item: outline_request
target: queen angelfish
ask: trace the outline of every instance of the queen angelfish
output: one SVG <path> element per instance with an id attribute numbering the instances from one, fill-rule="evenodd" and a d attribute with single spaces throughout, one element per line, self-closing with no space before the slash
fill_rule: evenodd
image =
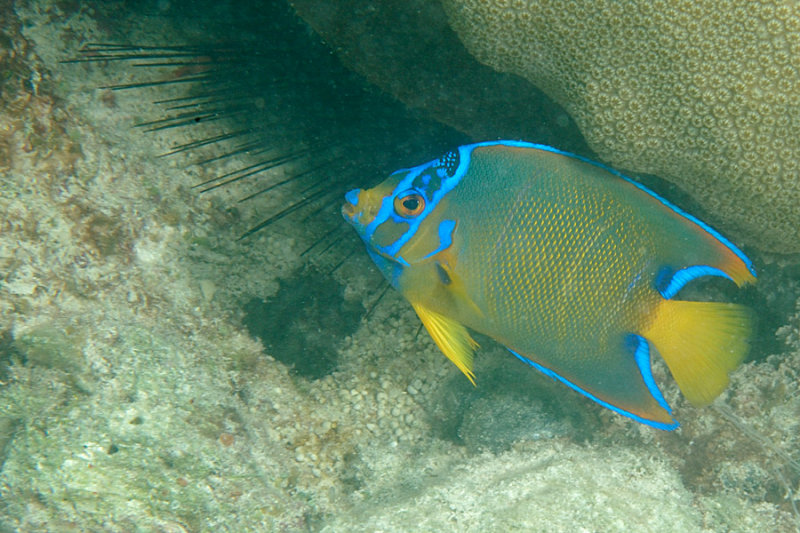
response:
<path id="1" fill-rule="evenodd" d="M 474 383 L 473 352 L 477 345 L 466 328 L 485 334 L 508 348 L 515 357 L 615 412 L 657 428 L 672 429 L 678 426 L 652 375 L 650 354 L 659 353 L 683 394 L 694 405 L 707 405 L 726 388 L 729 373 L 744 359 L 753 327 L 753 314 L 747 307 L 730 303 L 685 301 L 674 298 L 688 282 L 703 276 L 721 276 L 741 285 L 756 281 L 751 260 L 717 231 L 625 176 L 598 163 L 545 146 L 510 140 L 465 145 L 432 162 L 395 172 L 374 189 L 348 191 L 342 214 L 356 229 L 381 272 L 410 303 L 440 350 Z"/>

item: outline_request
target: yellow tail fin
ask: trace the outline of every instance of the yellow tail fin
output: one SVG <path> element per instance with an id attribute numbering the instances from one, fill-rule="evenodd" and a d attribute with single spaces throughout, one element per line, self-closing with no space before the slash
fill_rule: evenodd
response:
<path id="1" fill-rule="evenodd" d="M 737 367 L 745 357 L 749 348 L 748 340 L 752 333 L 754 320 L 752 311 L 744 306 L 728 303 L 694 302 L 674 300 L 663 300 L 654 318 L 642 335 L 650 341 L 666 362 L 675 380 L 686 398 L 696 407 L 710 404 L 728 385 L 728 373 Z"/>

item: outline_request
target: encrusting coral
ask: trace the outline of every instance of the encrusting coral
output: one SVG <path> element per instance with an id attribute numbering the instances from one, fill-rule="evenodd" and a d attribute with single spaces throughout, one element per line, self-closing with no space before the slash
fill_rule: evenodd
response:
<path id="1" fill-rule="evenodd" d="M 687 189 L 725 229 L 734 230 L 756 247 L 785 253 L 800 251 L 800 112 L 800 15 L 793 2 L 740 0 L 721 2 L 710 0 L 572 0 L 442 0 L 452 26 L 474 57 L 497 70 L 523 76 L 567 109 L 599 157 L 617 168 L 659 175 Z"/>

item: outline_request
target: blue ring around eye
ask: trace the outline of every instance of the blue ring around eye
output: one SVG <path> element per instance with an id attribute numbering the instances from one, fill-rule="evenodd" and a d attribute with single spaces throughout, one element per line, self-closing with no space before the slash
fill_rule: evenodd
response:
<path id="1" fill-rule="evenodd" d="M 409 189 L 397 194 L 396 197 L 397 199 L 401 200 L 411 195 L 416 194 L 421 196 L 425 199 L 425 196 L 423 192 L 415 188 L 411 188 L 413 189 Z"/>

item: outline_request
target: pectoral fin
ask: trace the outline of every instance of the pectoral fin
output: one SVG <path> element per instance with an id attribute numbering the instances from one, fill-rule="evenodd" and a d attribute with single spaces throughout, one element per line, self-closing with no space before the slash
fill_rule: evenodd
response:
<path id="1" fill-rule="evenodd" d="M 483 317 L 484 315 L 469 295 L 463 280 L 454 271 L 450 265 L 452 261 L 437 261 L 435 265 L 439 280 L 450 294 L 454 301 L 467 308 L 477 317 Z M 443 258 L 448 257 L 442 254 Z"/>
<path id="2" fill-rule="evenodd" d="M 421 305 L 411 302 L 414 309 L 428 332 L 438 347 L 464 374 L 475 386 L 474 375 L 472 370 L 473 364 L 473 352 L 478 345 L 469 334 L 465 326 L 436 312 L 430 310 Z"/>

